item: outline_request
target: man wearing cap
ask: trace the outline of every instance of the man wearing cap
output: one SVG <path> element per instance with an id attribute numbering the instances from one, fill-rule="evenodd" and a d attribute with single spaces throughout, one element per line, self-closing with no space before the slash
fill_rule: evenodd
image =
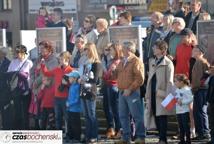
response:
<path id="1" fill-rule="evenodd" d="M 7 72 L 8 66 L 9 68 L 10 60 L 6 57 L 7 55 L 7 48 L 3 47 L 4 48 L 0 48 L 0 73 L 3 72 Z"/>
<path id="2" fill-rule="evenodd" d="M 192 91 L 194 95 L 193 107 L 193 111 L 195 124 L 197 136 L 195 139 L 198 140 L 205 139 L 209 139 L 210 137 L 209 131 L 209 127 L 207 111 L 207 96 L 206 98 L 207 92 L 207 88 L 202 80 L 202 78 L 204 74 L 208 69 L 210 65 L 207 60 L 203 57 L 204 55 L 205 50 L 201 47 L 199 46 L 197 46 L 193 49 L 192 54 L 193 56 L 196 60 L 192 70 L 192 80 L 191 84 L 192 88 Z"/>

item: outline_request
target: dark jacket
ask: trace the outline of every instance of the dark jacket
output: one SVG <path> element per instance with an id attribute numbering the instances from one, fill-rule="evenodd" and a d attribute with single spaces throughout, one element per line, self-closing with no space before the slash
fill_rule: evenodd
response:
<path id="1" fill-rule="evenodd" d="M 160 39 L 161 36 L 163 32 L 163 27 L 155 28 L 154 27 L 154 26 L 151 27 L 151 31 L 144 40 L 143 43 L 143 52 L 144 50 L 143 60 L 146 66 L 148 63 L 149 58 L 153 57 L 153 52 L 152 47 L 153 47 L 155 42 L 159 39 Z M 147 70 L 147 65 L 146 68 Z"/>
<path id="2" fill-rule="evenodd" d="M 208 102 L 214 104 L 214 76 L 212 76 L 211 78 L 210 76 L 209 84 L 208 93 L 207 94 L 207 98 Z"/>
<path id="3" fill-rule="evenodd" d="M 195 17 L 192 27 L 190 29 L 192 30 L 195 35 L 197 31 L 197 22 L 199 19 L 199 15 L 201 14 L 199 14 Z M 189 12 L 185 18 L 186 27 L 187 29 L 190 22 L 192 14 L 192 12 Z M 202 12 L 202 11 L 201 10 L 201 12 Z"/>
<path id="4" fill-rule="evenodd" d="M 66 27 L 66 26 L 61 20 L 60 22 L 55 24 L 56 23 L 51 22 L 47 24 L 47 27 Z"/>
<path id="5" fill-rule="evenodd" d="M 10 60 L 9 59 L 5 57 L 2 63 L 1 65 L 0 63 L 0 72 L 7 72 L 8 68 L 10 64 Z"/>

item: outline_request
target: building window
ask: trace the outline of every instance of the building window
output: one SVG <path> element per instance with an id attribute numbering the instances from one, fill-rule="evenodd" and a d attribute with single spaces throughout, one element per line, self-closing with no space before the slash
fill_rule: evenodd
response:
<path id="1" fill-rule="evenodd" d="M 12 0 L 2 0 L 2 10 L 12 10 Z"/>

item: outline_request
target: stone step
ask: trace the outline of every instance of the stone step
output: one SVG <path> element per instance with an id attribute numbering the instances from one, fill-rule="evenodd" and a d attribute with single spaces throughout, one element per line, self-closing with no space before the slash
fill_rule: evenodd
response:
<path id="1" fill-rule="evenodd" d="M 96 103 L 96 113 L 98 122 L 98 126 L 99 130 L 98 129 L 99 135 L 105 135 L 107 127 L 107 124 L 104 111 L 103 110 L 103 96 L 101 95 L 99 95 L 96 100 L 97 100 Z M 176 118 L 176 116 L 168 116 L 168 131 L 167 133 L 171 134 L 175 134 L 178 130 L 177 131 L 178 127 L 178 124 Z M 81 117 L 82 125 L 82 129 L 84 129 L 84 117 Z M 157 131 L 153 131 L 156 132 L 157 134 Z"/>

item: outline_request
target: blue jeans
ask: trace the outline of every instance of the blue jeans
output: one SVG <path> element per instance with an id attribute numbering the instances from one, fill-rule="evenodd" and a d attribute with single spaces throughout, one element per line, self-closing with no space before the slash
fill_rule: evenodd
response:
<path id="1" fill-rule="evenodd" d="M 108 126 L 108 128 L 113 128 L 115 127 L 115 130 L 118 131 L 120 130 L 121 126 L 119 118 L 118 101 L 118 94 L 119 96 L 118 88 L 114 86 L 106 85 L 105 84 L 104 90 L 104 94 L 103 105 L 106 118 Z M 114 124 L 115 122 L 115 125 Z"/>
<path id="2" fill-rule="evenodd" d="M 55 119 L 56 121 L 56 129 L 58 130 L 62 130 L 63 121 L 63 117 L 64 115 L 64 120 L 67 120 L 66 104 L 66 98 L 61 98 L 55 97 L 54 102 Z"/>
<path id="3" fill-rule="evenodd" d="M 198 90 L 194 96 L 193 107 L 193 112 L 195 124 L 197 134 L 201 136 L 205 135 L 203 134 L 208 134 L 209 132 L 209 126 L 208 119 L 207 108 L 208 104 L 206 99 L 207 91 L 202 89 L 203 90 Z"/>
<path id="4" fill-rule="evenodd" d="M 81 103 L 84 117 L 85 117 L 85 127 L 86 125 L 85 134 L 86 140 L 95 139 L 99 138 L 98 137 L 98 128 L 96 114 L 96 100 L 81 99 Z"/>
<path id="5" fill-rule="evenodd" d="M 143 110 L 144 110 L 143 106 L 143 102 L 141 98 L 140 99 L 140 94 L 138 91 L 134 91 L 128 96 L 123 96 L 122 93 L 124 92 L 120 92 L 119 95 L 119 115 L 121 123 L 122 128 L 123 130 L 123 134 L 122 139 L 126 141 L 129 141 L 131 138 L 131 130 L 130 125 L 129 114 L 131 114 L 135 122 L 136 134 L 135 133 L 136 138 L 144 139 L 145 137 L 145 130 L 144 121 Z"/>

